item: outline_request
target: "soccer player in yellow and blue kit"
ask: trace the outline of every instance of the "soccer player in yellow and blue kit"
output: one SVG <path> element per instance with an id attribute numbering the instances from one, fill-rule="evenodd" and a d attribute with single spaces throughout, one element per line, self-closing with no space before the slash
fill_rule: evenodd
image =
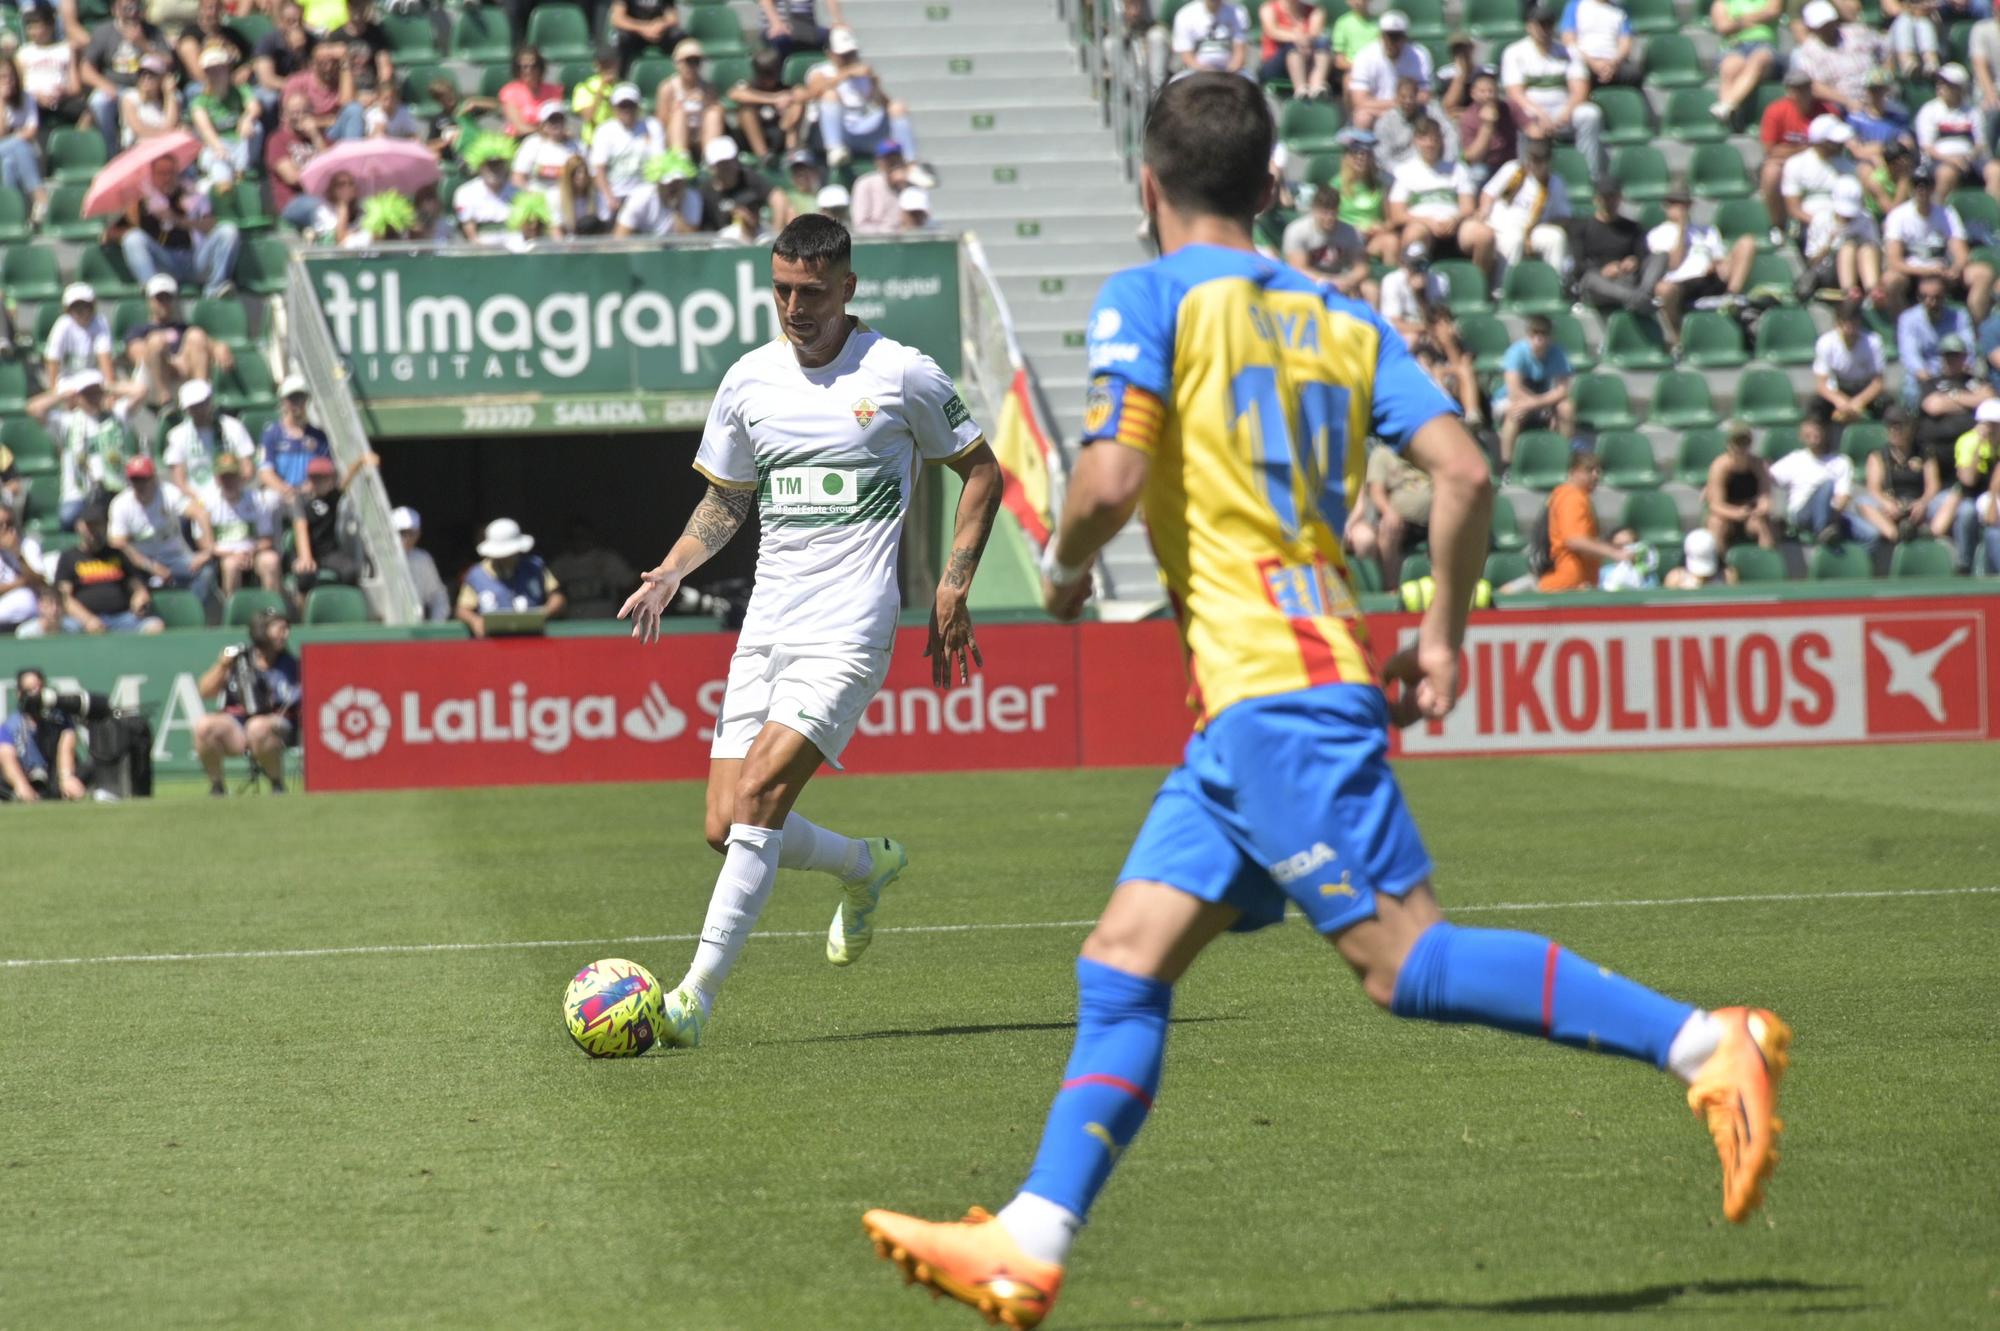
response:
<path id="1" fill-rule="evenodd" d="M 1725 1216 L 1739 1222 L 1756 1207 L 1775 1159 L 1775 1097 L 1791 1034 L 1772 1012 L 1736 1007 L 1707 1012 L 1662 996 L 1535 935 L 1447 923 L 1430 888 L 1432 866 L 1386 761 L 1388 725 L 1444 716 L 1455 702 L 1467 609 L 1486 554 L 1492 487 L 1484 455 L 1396 334 L 1374 312 L 1254 252 L 1250 225 L 1269 199 L 1273 119 L 1255 85 L 1229 74 L 1192 74 L 1164 89 L 1148 120 L 1140 188 L 1163 258 L 1108 280 L 1087 331 L 1092 374 L 1082 453 L 1044 567 L 1044 599 L 1060 618 L 1080 611 L 1092 558 L 1141 505 L 1178 616 L 1200 727 L 1161 789 L 1077 966 L 1080 998 L 1075 1046 L 1024 1188 L 1000 1213 L 940 1224 L 877 1209 L 863 1218 L 877 1249 L 916 1280 L 1016 1329 L 1036 1326 L 1054 1304 L 1069 1247 L 1090 1205 L 1149 1111 L 1160 1080 L 1173 983 L 1220 932 L 1273 925 L 1293 903 L 1357 973 L 1368 996 L 1398 1016 L 1481 1024 L 1652 1062 L 1688 1082 L 1688 1105 L 1705 1119 L 1723 1163 Z M 1347 578 L 1339 537 L 1370 434 L 1405 453 L 1433 482 L 1430 540 L 1436 591 L 1414 647 L 1384 664 L 1380 680 L 1400 687 L 1392 704 L 1378 681 Z"/>

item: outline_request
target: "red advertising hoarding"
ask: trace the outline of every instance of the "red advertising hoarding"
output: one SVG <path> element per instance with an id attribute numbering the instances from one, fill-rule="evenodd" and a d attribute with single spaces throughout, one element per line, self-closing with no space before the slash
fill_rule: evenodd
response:
<path id="1" fill-rule="evenodd" d="M 2000 599 L 1969 597 L 1519 610 L 1477 615 L 1467 638 L 1462 703 L 1448 720 L 1403 731 L 1396 744 L 1401 757 L 2000 737 Z M 307 772 L 314 790 L 665 780 L 702 777 L 734 638 L 719 633 L 671 636 L 648 648 L 624 637 L 310 645 L 305 656 Z M 1176 759 L 1190 726 L 1174 625 L 992 626 L 980 633 L 986 666 L 968 686 L 933 688 L 920 630 L 903 630 L 887 685 L 869 708 L 842 762 L 852 772 L 889 772 L 1166 764 Z M 1387 614 L 1370 621 L 1379 652 L 1412 638 L 1417 617 Z"/>

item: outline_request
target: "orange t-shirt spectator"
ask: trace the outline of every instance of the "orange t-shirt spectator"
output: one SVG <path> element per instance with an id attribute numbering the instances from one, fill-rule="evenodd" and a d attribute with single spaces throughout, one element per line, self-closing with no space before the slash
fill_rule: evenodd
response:
<path id="1" fill-rule="evenodd" d="M 564 93 L 561 85 L 545 80 L 546 63 L 535 47 L 522 47 L 515 59 L 516 78 L 502 86 L 497 97 L 507 121 L 507 132 L 518 138 L 537 132 L 541 106 L 550 101 L 563 101 Z"/>
<path id="2" fill-rule="evenodd" d="M 1548 501 L 1548 539 L 1553 567 L 1537 581 L 1537 591 L 1548 592 L 1597 588 L 1600 565 L 1627 557 L 1624 549 L 1599 539 L 1592 495 L 1602 475 L 1602 465 L 1595 454 L 1582 450 L 1572 453 L 1567 481 L 1553 490 Z"/>

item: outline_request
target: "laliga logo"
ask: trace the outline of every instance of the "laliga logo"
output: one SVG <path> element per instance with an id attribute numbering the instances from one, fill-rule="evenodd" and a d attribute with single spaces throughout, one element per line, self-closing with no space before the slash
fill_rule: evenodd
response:
<path id="1" fill-rule="evenodd" d="M 370 689 L 347 686 L 340 689 L 324 703 L 319 713 L 318 728 L 323 743 L 336 754 L 351 760 L 367 758 L 379 752 L 386 742 L 392 719 L 380 695 Z"/>

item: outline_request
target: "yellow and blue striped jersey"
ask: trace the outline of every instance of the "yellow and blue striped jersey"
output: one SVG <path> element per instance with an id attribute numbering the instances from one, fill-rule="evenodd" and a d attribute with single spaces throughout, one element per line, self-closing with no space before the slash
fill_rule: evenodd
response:
<path id="1" fill-rule="evenodd" d="M 1178 618 L 1190 675 L 1191 699 L 1205 720 L 1237 701 L 1339 682 L 1373 683 L 1366 631 L 1352 595 L 1341 545 L 1349 497 L 1361 485 L 1370 434 L 1399 451 L 1425 422 L 1456 409 L 1410 355 L 1401 337 L 1368 308 L 1252 251 L 1190 245 L 1152 263 L 1112 275 L 1099 295 L 1087 333 L 1091 375 L 1082 441 L 1113 441 L 1148 453 L 1152 464 L 1141 503 L 1148 531 Z"/>

